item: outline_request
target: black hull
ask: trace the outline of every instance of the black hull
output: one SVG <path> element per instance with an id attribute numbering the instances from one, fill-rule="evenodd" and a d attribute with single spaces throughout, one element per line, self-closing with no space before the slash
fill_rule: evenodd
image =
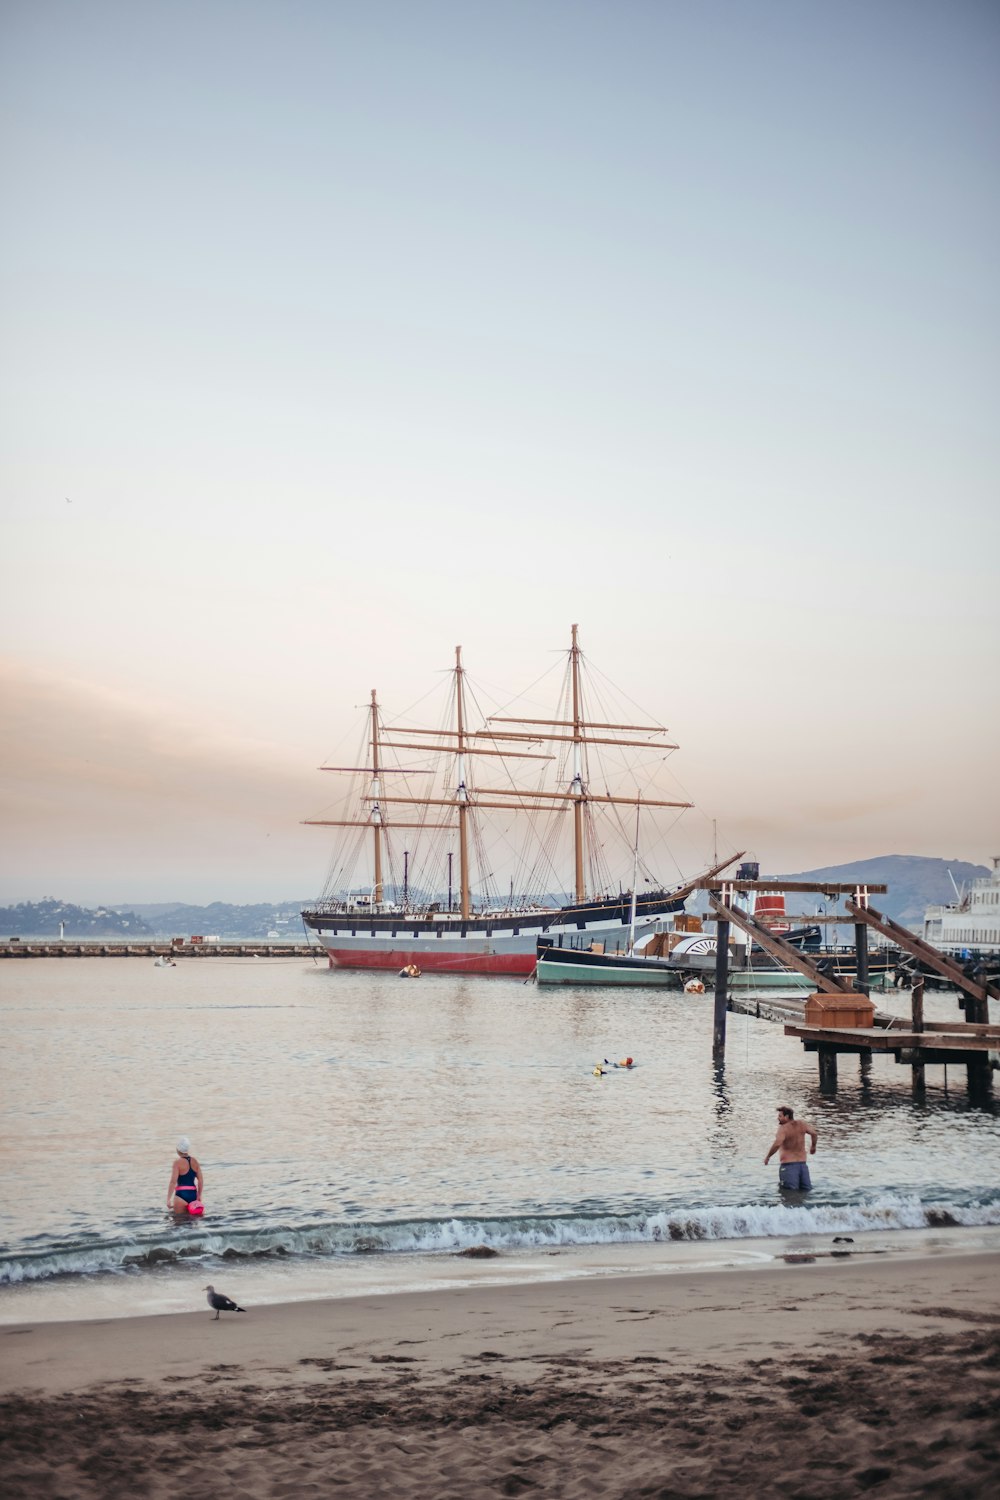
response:
<path id="1" fill-rule="evenodd" d="M 598 900 L 542 910 L 474 915 L 464 921 L 447 914 L 402 912 L 372 914 L 361 909 L 347 910 L 334 903 L 301 912 L 305 926 L 322 932 L 389 938 L 424 935 L 459 938 L 516 936 L 523 932 L 545 933 L 554 928 L 562 934 L 586 933 L 591 926 L 619 924 L 627 926 L 631 915 L 631 898 L 626 894 L 608 900 Z M 684 900 L 664 891 L 638 897 L 636 908 L 636 921 L 643 924 L 684 910 Z"/>
<path id="2" fill-rule="evenodd" d="M 541 938 L 536 945 L 537 958 L 569 968 L 585 967 L 593 972 L 664 971 L 682 976 L 714 977 L 716 962 L 715 952 L 688 956 L 649 958 L 622 952 L 594 953 L 581 946 L 566 946 Z M 817 967 L 838 977 L 857 979 L 857 955 L 854 947 L 801 949 Z M 796 972 L 791 965 L 780 965 L 762 949 L 754 948 L 749 965 L 730 960 L 729 973 L 738 983 L 739 976 L 751 974 L 763 981 L 769 975 L 785 975 Z M 899 949 L 883 949 L 868 954 L 868 978 L 871 983 L 882 984 L 896 969 L 900 961 Z"/>

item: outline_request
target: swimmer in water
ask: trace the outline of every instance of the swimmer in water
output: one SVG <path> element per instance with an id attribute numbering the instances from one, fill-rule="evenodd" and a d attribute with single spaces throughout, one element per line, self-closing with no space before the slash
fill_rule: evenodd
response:
<path id="1" fill-rule="evenodd" d="M 168 1187 L 167 1206 L 175 1213 L 189 1213 L 191 1203 L 202 1201 L 203 1196 L 203 1177 L 200 1163 L 191 1153 L 190 1142 L 185 1135 L 177 1139 L 177 1153 Z"/>

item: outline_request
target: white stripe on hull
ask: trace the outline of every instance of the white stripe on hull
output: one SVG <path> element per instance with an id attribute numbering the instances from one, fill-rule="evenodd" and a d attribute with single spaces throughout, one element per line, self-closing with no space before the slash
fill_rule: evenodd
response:
<path id="1" fill-rule="evenodd" d="M 538 938 L 544 933 L 558 943 L 559 936 L 572 938 L 576 947 L 589 946 L 590 941 L 600 941 L 613 950 L 616 946 L 624 950 L 628 939 L 628 924 L 591 921 L 581 930 L 578 925 L 522 928 L 517 934 L 470 932 L 465 936 L 432 930 L 422 931 L 400 926 L 395 933 L 374 933 L 357 930 L 339 931 L 332 926 L 315 928 L 322 946 L 342 952 L 359 952 L 423 948 L 435 953 L 534 954 Z M 655 921 L 636 926 L 637 938 L 654 931 Z"/>

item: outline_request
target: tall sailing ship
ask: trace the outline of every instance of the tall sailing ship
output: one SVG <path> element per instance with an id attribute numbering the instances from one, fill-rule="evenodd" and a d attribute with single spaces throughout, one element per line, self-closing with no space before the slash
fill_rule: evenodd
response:
<path id="1" fill-rule="evenodd" d="M 470 727 L 467 680 L 460 647 L 456 647 L 447 728 L 387 727 L 374 689 L 366 715 L 366 765 L 321 768 L 355 778 L 343 817 L 305 821 L 343 831 L 341 851 L 323 897 L 301 917 L 317 935 L 334 967 L 521 975 L 533 972 L 538 939 L 611 946 L 643 940 L 665 917 L 682 910 L 691 885 L 665 890 L 643 869 L 649 889 L 638 891 L 640 865 L 636 832 L 631 889 L 612 891 L 599 815 L 611 815 L 618 839 L 642 817 L 692 806 L 638 791 L 640 773 L 619 764 L 610 774 L 597 758 L 614 749 L 661 760 L 673 749 L 660 725 L 613 722 L 591 717 L 578 629 L 575 624 L 556 718 L 485 716 L 478 728 Z M 517 895 L 513 880 L 501 897 L 491 885 L 492 854 L 481 820 L 488 815 L 494 819 L 493 835 L 508 851 L 521 850 L 526 877 Z M 573 898 L 560 905 L 544 895 L 559 878 L 551 856 L 568 821 L 572 830 Z M 432 879 L 441 879 L 447 867 L 447 898 L 418 895 Z M 524 761 L 534 762 L 535 786 L 525 786 Z M 367 868 L 361 887 L 352 883 L 360 860 Z M 495 769 L 481 777 L 475 770 L 481 760 Z M 474 860 L 479 868 L 475 887 L 471 872 Z"/>

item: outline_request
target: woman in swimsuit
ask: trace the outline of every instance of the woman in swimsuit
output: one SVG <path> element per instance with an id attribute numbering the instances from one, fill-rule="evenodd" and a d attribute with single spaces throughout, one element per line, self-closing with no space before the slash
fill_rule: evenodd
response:
<path id="1" fill-rule="evenodd" d="M 199 1161 L 191 1155 L 190 1143 L 187 1137 L 181 1137 L 177 1143 L 177 1157 L 174 1163 L 168 1188 L 167 1205 L 175 1213 L 188 1213 L 190 1204 L 203 1198 L 203 1177 Z"/>

